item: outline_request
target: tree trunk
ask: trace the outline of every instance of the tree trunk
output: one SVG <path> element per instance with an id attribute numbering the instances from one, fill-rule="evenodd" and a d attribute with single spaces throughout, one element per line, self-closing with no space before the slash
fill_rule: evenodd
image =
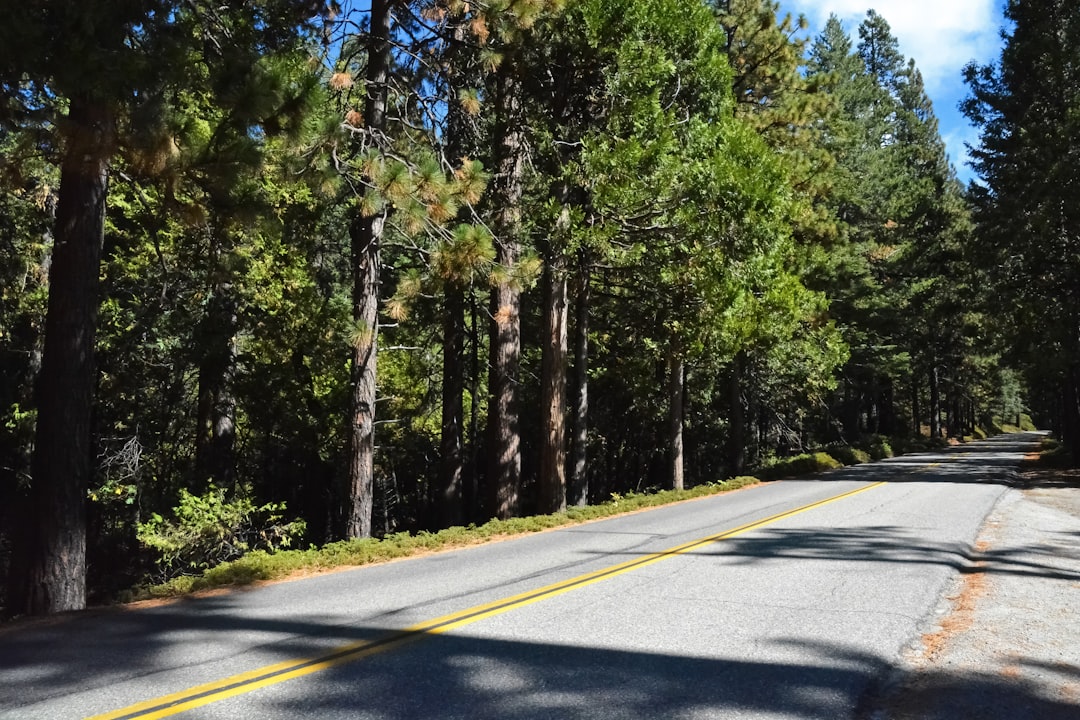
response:
<path id="1" fill-rule="evenodd" d="M 216 283 L 202 323 L 203 327 L 198 340 L 202 354 L 199 365 L 198 418 L 198 434 L 196 440 L 196 466 L 200 482 L 208 479 L 219 487 L 232 489 L 235 484 L 235 430 L 236 402 L 232 387 L 237 353 L 235 338 L 237 319 L 235 304 L 230 297 L 231 289 L 227 283 Z"/>
<path id="2" fill-rule="evenodd" d="M 668 352 L 668 363 L 669 381 L 668 385 L 669 415 L 670 469 L 672 488 L 676 490 L 684 489 L 684 458 L 683 433 L 685 361 L 682 356 L 678 342 L 672 339 Z"/>
<path id="3" fill-rule="evenodd" d="M 371 533 L 374 490 L 374 426 L 376 407 L 376 372 L 380 262 L 379 249 L 386 216 L 378 215 L 373 217 L 357 216 L 350 225 L 352 290 L 352 315 L 354 323 L 351 364 L 348 446 L 348 475 L 341 503 L 342 536 L 346 538 L 370 537 Z M 368 130 L 377 133 L 384 130 L 390 60 L 391 0 L 372 0 L 367 79 L 367 100 L 365 104 L 365 119 Z"/>
<path id="4" fill-rule="evenodd" d="M 575 506 L 585 506 L 588 502 L 587 451 L 588 439 L 588 412 L 589 408 L 588 393 L 588 380 L 590 291 L 589 265 L 584 252 L 582 252 L 578 279 L 575 330 L 575 359 L 574 368 L 576 396 L 573 412 L 573 431 L 568 503 Z"/>
<path id="5" fill-rule="evenodd" d="M 353 290 L 353 319 L 355 325 L 351 357 L 350 400 L 350 416 L 347 485 L 343 493 L 341 511 L 341 536 L 345 538 L 371 537 L 374 490 L 374 425 L 376 406 L 376 361 L 377 357 L 379 241 L 384 218 L 358 218 L 351 227 Z"/>
<path id="6" fill-rule="evenodd" d="M 953 431 L 953 437 L 959 439 L 963 439 L 963 396 L 960 392 L 960 388 L 954 388 L 953 391 L 953 418 L 953 427 L 949 430 Z"/>
<path id="7" fill-rule="evenodd" d="M 1080 365 L 1073 365 L 1068 368 L 1064 396 L 1065 403 L 1063 440 L 1066 446 L 1070 449 L 1074 466 L 1080 467 Z M 1020 426 L 1019 417 L 1016 425 Z"/>
<path id="8" fill-rule="evenodd" d="M 518 388 L 520 356 L 520 290 L 514 280 L 498 283 L 491 293 L 491 305 L 488 431 L 489 435 L 488 514 L 503 519 L 514 516 L 518 511 L 521 470 Z M 525 140 L 519 115 L 519 84 L 515 76 L 515 58 L 506 56 L 500 64 L 495 101 L 496 125 L 494 154 L 496 171 L 493 183 L 492 202 L 497 209 L 494 220 L 498 263 L 507 268 L 515 267 L 520 254 L 520 232 Z"/>
<path id="9" fill-rule="evenodd" d="M 464 379 L 464 337 L 465 333 L 464 292 L 460 286 L 452 282 L 446 284 L 443 323 L 443 372 L 440 459 L 440 490 L 438 498 L 440 525 L 446 527 L 463 524 L 462 484 L 463 464 L 463 433 L 464 411 L 463 403 Z"/>
<path id="10" fill-rule="evenodd" d="M 881 381 L 878 396 L 878 432 L 882 434 L 892 436 L 895 432 L 894 386 L 892 377 L 884 377 Z"/>
<path id="11" fill-rule="evenodd" d="M 460 278 L 450 278 L 444 285 L 443 332 L 443 368 L 440 463 L 437 504 L 438 523 L 442 528 L 463 524 L 465 514 L 463 479 L 465 458 L 463 449 L 464 427 L 464 413 L 463 396 L 465 381 L 465 289 Z M 444 59 L 450 96 L 447 110 L 446 155 L 455 160 L 464 156 L 464 137 L 466 132 L 465 111 L 456 95 L 462 89 L 455 59 L 466 38 L 465 20 L 463 16 L 453 27 L 451 40 Z M 465 220 L 463 211 L 458 218 Z"/>
<path id="12" fill-rule="evenodd" d="M 746 460 L 746 423 L 742 399 L 742 375 L 745 358 L 744 352 L 738 352 L 732 361 L 728 383 L 729 399 L 729 423 L 728 446 L 729 471 L 732 476 L 738 476 L 744 472 Z"/>
<path id="13" fill-rule="evenodd" d="M 541 366 L 541 439 L 538 494 L 539 512 L 547 514 L 564 510 L 566 506 L 566 437 L 565 418 L 568 348 L 568 310 L 565 259 L 559 249 L 554 248 L 544 270 L 544 335 Z M 560 221 L 560 227 L 568 221 L 569 211 L 565 206 Z"/>
<path id="14" fill-rule="evenodd" d="M 913 372 L 911 381 L 912 385 L 911 392 L 912 418 L 912 436 L 916 438 L 921 438 L 921 416 L 920 397 L 919 376 L 917 372 Z"/>
<path id="15" fill-rule="evenodd" d="M 944 406 L 946 419 L 945 424 L 945 437 L 958 437 L 957 401 L 955 388 L 950 383 L 946 388 Z"/>
<path id="16" fill-rule="evenodd" d="M 108 106 L 83 96 L 74 96 L 65 122 L 66 151 L 62 162 L 41 370 L 37 391 L 38 410 L 30 485 L 20 527 L 14 535 L 13 564 L 9 577 L 8 608 L 12 614 L 40 614 L 82 609 L 86 602 L 86 497 L 92 458 L 90 429 L 94 379 L 94 351 L 99 302 L 98 286 L 107 194 L 109 163 L 115 139 L 115 120 Z"/>
<path id="17" fill-rule="evenodd" d="M 850 377 L 845 377 L 844 384 L 843 423 L 845 441 L 851 443 L 858 439 L 860 431 L 861 395 L 854 381 Z"/>
<path id="18" fill-rule="evenodd" d="M 474 293 L 469 293 L 470 317 L 470 375 L 468 380 L 470 399 L 468 462 L 463 483 L 463 493 L 466 519 L 471 522 L 482 520 L 481 500 L 478 486 L 480 442 L 479 417 L 479 404 L 481 370 L 480 359 L 480 326 L 478 301 Z"/>
<path id="19" fill-rule="evenodd" d="M 931 437 L 935 439 L 940 438 L 941 434 L 941 422 L 940 418 L 941 406 L 939 375 L 938 367 L 936 365 L 931 368 L 929 376 L 930 382 L 930 406 L 929 410 L 930 418 L 930 423 L 929 427 Z"/>

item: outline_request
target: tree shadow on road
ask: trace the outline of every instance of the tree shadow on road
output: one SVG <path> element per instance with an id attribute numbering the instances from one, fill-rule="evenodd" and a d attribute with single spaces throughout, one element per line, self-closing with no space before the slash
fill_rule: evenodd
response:
<path id="1" fill-rule="evenodd" d="M 944 566 L 963 574 L 982 573 L 1008 575 L 1079 582 L 1080 574 L 1064 565 L 1063 560 L 1080 560 L 1080 547 L 1076 546 L 1072 532 L 1047 533 L 1044 543 L 1019 547 L 1002 547 L 978 551 L 966 543 L 930 541 L 902 527 L 883 525 L 852 528 L 789 528 L 769 527 L 757 529 L 753 534 L 724 539 L 695 550 L 679 551 L 680 555 L 714 557 L 733 565 L 757 565 L 793 560 L 855 562 L 866 567 L 853 567 L 851 571 L 871 571 L 874 563 Z"/>
<path id="2" fill-rule="evenodd" d="M 294 680 L 229 699 L 215 707 L 215 717 L 237 717 L 406 720 L 452 718 L 518 720 L 617 718 L 800 718 L 891 717 L 873 714 L 886 702 L 879 688 L 897 672 L 881 657 L 842 646 L 774 640 L 762 653 L 788 658 L 784 663 L 749 657 L 725 657 L 725 632 L 714 629 L 715 657 L 693 657 L 590 646 L 590 637 L 571 645 L 434 634 Z M 241 616 L 240 605 L 223 596 L 170 607 L 123 612 L 0 636 L 0 718 L 61 717 L 39 714 L 33 703 L 77 690 L 115 687 L 127 678 L 153 676 L 180 665 L 193 648 L 216 635 L 247 639 L 267 662 L 319 656 L 340 645 L 385 636 L 385 628 L 334 624 L 315 617 L 280 621 Z M 935 672 L 923 678 L 925 691 L 995 699 L 1006 714 L 954 715 L 948 717 L 1055 720 L 1075 717 L 1075 706 L 1042 696 L 1036 688 L 1014 684 L 1007 679 L 953 672 Z M 247 670 L 240 656 L 211 655 L 229 674 Z M 155 686 L 155 694 L 180 691 L 194 681 L 174 679 Z M 200 662 L 192 662 L 184 678 L 199 678 Z"/>
<path id="3" fill-rule="evenodd" d="M 923 482 L 943 482 L 972 484 L 1002 484 L 1014 487 L 1023 487 L 1023 480 L 1017 475 L 1021 459 L 1038 448 L 1032 439 L 1042 435 L 1029 433 L 1021 435 L 1006 435 L 962 445 L 951 446 L 932 451 L 909 454 L 861 465 L 851 466 L 819 474 L 813 479 L 823 481 L 886 481 L 892 483 Z"/>
<path id="4" fill-rule="evenodd" d="M 1007 673 L 997 674 L 973 671 L 957 672 L 943 672 L 938 670 L 914 673 L 890 692 L 867 705 L 876 708 L 878 715 L 863 715 L 871 719 L 892 720 L 1075 720 L 1080 712 L 1075 694 L 1072 699 L 1048 697 L 1044 689 Z M 1080 682 L 1074 668 L 1072 684 L 1075 693 L 1080 687 Z M 1021 665 L 1034 665 L 1025 661 L 1017 661 Z"/>
<path id="5" fill-rule="evenodd" d="M 766 562 L 785 559 L 857 561 L 861 563 L 896 563 L 946 566 L 962 573 L 991 573 L 1080 582 L 1080 574 L 1062 565 L 1062 558 L 1080 559 L 1080 550 L 1066 551 L 1052 543 L 1053 537 L 1038 546 L 996 548 L 980 552 L 963 543 L 933 542 L 922 539 L 900 527 L 888 526 L 870 526 L 852 529 L 800 528 L 767 528 L 756 531 L 753 535 L 728 539 L 695 553 L 732 559 L 736 562 Z M 1037 556 L 1039 561 L 1032 561 L 1024 556 Z M 1053 533 L 1065 537 L 1071 533 Z"/>

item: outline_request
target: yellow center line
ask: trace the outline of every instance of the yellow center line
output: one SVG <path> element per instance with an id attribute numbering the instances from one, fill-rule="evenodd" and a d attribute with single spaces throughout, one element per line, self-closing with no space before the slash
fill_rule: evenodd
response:
<path id="1" fill-rule="evenodd" d="M 291 660 L 255 669 L 92 717 L 86 720 L 150 720 L 172 716 L 202 706 L 357 660 L 401 645 L 424 636 L 442 634 L 454 629 L 629 572 L 751 531 L 887 484 L 880 481 L 756 521 L 661 551 L 648 554 L 598 570 L 536 589 L 425 621 L 374 639 L 365 640 L 341 646 L 318 656 Z"/>

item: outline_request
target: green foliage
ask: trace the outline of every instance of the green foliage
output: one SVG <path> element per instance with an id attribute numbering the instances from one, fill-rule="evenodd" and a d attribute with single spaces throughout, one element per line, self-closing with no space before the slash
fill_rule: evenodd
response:
<path id="1" fill-rule="evenodd" d="M 982 182 L 969 188 L 978 223 L 979 253 L 973 257 L 983 272 L 986 308 L 998 318 L 998 333 L 1024 368 L 1025 382 L 1045 422 L 1061 429 L 1063 441 L 1080 457 L 1080 425 L 1075 397 L 1080 386 L 1080 340 L 1076 332 L 1080 311 L 1073 289 L 1080 283 L 1080 265 L 1075 249 L 1080 220 L 1071 190 L 1080 179 L 1077 163 L 1062 161 L 1075 152 L 1075 139 L 1080 128 L 1080 22 L 1073 6 L 1063 0 L 1010 0 L 1003 11 L 1010 25 L 1001 33 L 1004 41 L 999 61 L 987 66 L 968 65 L 964 74 L 971 93 L 961 109 L 981 131 L 979 144 L 972 149 L 973 165 Z M 1006 422 L 1020 409 L 1014 405 L 1002 414 Z"/>
<path id="2" fill-rule="evenodd" d="M 777 480 L 790 477 L 796 477 L 839 468 L 844 464 L 825 452 L 814 452 L 778 460 L 768 464 L 759 471 L 758 475 L 764 480 Z"/>
<path id="3" fill-rule="evenodd" d="M 828 447 L 828 454 L 845 466 L 855 465 L 870 462 L 872 458 L 867 451 L 854 447 L 842 445 Z"/>
<path id="4" fill-rule="evenodd" d="M 317 549 L 268 551 L 256 548 L 239 558 L 208 567 L 196 577 L 177 577 L 162 583 L 137 589 L 124 598 L 128 600 L 174 596 L 215 587 L 246 584 L 285 577 L 293 573 L 369 564 L 427 552 L 471 545 L 502 538 L 585 522 L 648 508 L 741 489 L 758 483 L 757 477 L 742 476 L 719 482 L 705 484 L 682 491 L 667 490 L 655 493 L 633 493 L 612 498 L 609 502 L 583 507 L 573 507 L 556 514 L 487 521 L 484 525 L 457 526 L 434 532 L 394 533 L 381 538 L 365 538 L 334 542 Z M 200 507 L 185 514 L 204 517 L 213 512 L 225 513 L 224 505 L 210 496 L 202 499 L 188 497 L 187 504 Z M 172 548 L 171 539 L 159 542 Z"/>
<path id="5" fill-rule="evenodd" d="M 243 497 L 227 500 L 225 489 L 215 488 L 202 495 L 196 495 L 181 489 L 177 505 L 168 519 L 155 512 L 147 522 L 139 523 L 137 533 L 140 543 L 154 554 L 158 577 L 166 579 L 181 575 L 199 574 L 210 568 L 257 550 L 273 551 L 288 547 L 302 537 L 306 529 L 303 520 L 284 521 L 285 503 L 268 503 L 257 507 L 251 499 Z"/>
<path id="6" fill-rule="evenodd" d="M 871 438 L 869 445 L 869 451 L 870 457 L 874 460 L 879 460 L 889 458 L 894 456 L 894 452 L 889 440 L 886 436 L 876 435 Z"/>
<path id="7" fill-rule="evenodd" d="M 809 446 L 830 451 L 772 463 L 763 476 L 802 474 L 945 443 L 922 435 L 929 414 L 970 417 L 991 433 L 1032 405 L 1048 426 L 1076 351 L 1074 227 L 1069 139 L 1075 136 L 1071 94 L 1055 98 L 1045 58 L 1069 58 L 1080 43 L 1054 41 L 1034 7 L 1060 13 L 1061 0 L 1009 4 L 1019 23 L 1001 67 L 971 69 L 972 111 L 988 130 L 976 157 L 993 192 L 969 189 L 980 210 L 978 235 L 947 159 L 921 76 L 879 14 L 870 13 L 853 40 L 835 17 L 808 43 L 804 19 L 781 15 L 776 0 L 501 0 L 491 3 L 396 3 L 386 127 L 368 127 L 370 4 L 354 5 L 326 26 L 329 44 L 297 18 L 297 3 L 263 0 L 225 11 L 204 2 L 166 3 L 147 21 L 143 5 L 55 2 L 73 30 L 61 36 L 30 10 L 13 10 L 0 49 L 0 287 L 0 544 L 17 494 L 27 487 L 36 413 L 33 394 L 47 295 L 62 123 L 71 87 L 114 99 L 120 134 L 109 185 L 94 409 L 95 473 L 89 482 L 92 588 L 127 582 L 140 567 L 134 528 L 157 559 L 157 578 L 178 575 L 164 591 L 277 578 L 294 570 L 366 562 L 560 525 L 712 492 L 711 480 L 736 463 L 728 443 L 744 425 L 747 464 Z M 484 443 L 490 287 L 504 282 L 523 292 L 519 387 L 525 409 L 538 405 L 543 303 L 536 279 L 549 268 L 568 275 L 571 301 L 588 296 L 588 475 L 594 506 L 426 534 L 441 512 L 437 491 L 448 314 L 455 314 L 462 393 L 463 487 L 483 486 Z M 350 232 L 357 217 L 383 216 L 375 470 L 376 529 L 384 539 L 281 551 L 301 527 L 283 520 L 285 505 L 307 524 L 307 539 L 324 543 L 344 462 L 350 343 L 373 338 L 376 325 L 353 320 Z M 667 459 L 665 365 L 674 356 L 685 360 L 685 446 L 690 491 L 653 493 Z M 501 135 L 514 132 L 524 154 L 524 196 L 510 209 L 486 196 Z M 503 210 L 520 216 L 520 254 L 505 266 L 497 262 Z M 528 474 L 542 433 L 531 410 L 521 415 L 519 442 Z M 247 491 L 252 499 L 186 493 L 210 480 Z M 938 379 L 939 408 L 929 408 L 931 376 Z M 514 81 L 514 103 L 501 96 L 502 78 Z M 1076 21 L 1058 17 L 1065 38 L 1076 34 Z M 979 427 L 953 427 L 949 434 L 980 435 Z"/>

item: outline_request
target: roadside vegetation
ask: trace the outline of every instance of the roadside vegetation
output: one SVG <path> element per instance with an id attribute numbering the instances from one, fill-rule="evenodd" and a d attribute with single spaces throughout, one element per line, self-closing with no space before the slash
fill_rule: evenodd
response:
<path id="1" fill-rule="evenodd" d="M 219 506 L 204 507 L 202 513 L 188 508 L 172 522 L 159 520 L 143 531 L 148 547 L 168 548 L 158 553 L 157 572 L 170 579 L 133 588 L 118 594 L 117 602 L 169 598 L 211 589 L 284 579 L 294 576 L 365 565 L 466 546 L 606 518 L 650 508 L 733 491 L 766 482 L 798 477 L 892 457 L 888 438 L 870 436 L 863 445 L 868 449 L 840 445 L 821 451 L 768 462 L 753 476 L 742 476 L 680 490 L 651 489 L 615 494 L 606 502 L 568 509 L 553 514 L 491 520 L 481 525 L 455 526 L 433 532 L 395 533 L 379 538 L 353 539 L 305 549 L 288 549 L 293 539 L 289 528 L 277 524 L 278 516 L 270 514 L 260 525 L 252 515 L 261 510 L 249 506 L 224 512 Z M 947 447 L 947 441 L 924 438 L 920 443 L 904 439 L 905 453 Z M 244 535 L 257 537 L 256 548 L 235 539 Z M 232 554 L 234 559 L 219 561 L 225 554 Z M 1048 440 L 1047 447 L 1060 447 Z"/>
<path id="2" fill-rule="evenodd" d="M 1055 438 L 1051 437 L 1047 437 L 1043 439 L 1037 463 L 1039 467 L 1054 469 L 1063 469 L 1073 467 L 1072 457 L 1068 447 Z"/>
<path id="3" fill-rule="evenodd" d="M 0 39 L 0 615 L 48 614 L 111 601 L 147 585 L 266 579 L 299 567 L 349 563 L 577 519 L 725 487 L 717 478 L 779 478 L 979 436 L 1026 412 L 1079 452 L 1077 310 L 1068 288 L 1080 287 L 1075 162 L 1080 80 L 1042 69 L 1043 58 L 1066 75 L 1080 69 L 1080 22 L 1065 0 L 1012 0 L 1001 63 L 969 68 L 967 114 L 984 133 L 972 155 L 982 183 L 964 188 L 950 162 L 921 73 L 875 10 L 853 28 L 832 17 L 819 28 L 780 12 L 776 0 L 388 0 L 355 1 L 58 0 L 7 3 Z"/>
<path id="4" fill-rule="evenodd" d="M 492 540 L 576 524 L 744 488 L 761 482 L 756 477 L 742 476 L 720 482 L 703 484 L 690 489 L 627 493 L 615 496 L 603 503 L 581 507 L 572 507 L 554 514 L 491 520 L 479 526 L 456 526 L 433 532 L 395 533 L 379 538 L 361 538 L 331 543 L 322 547 L 299 550 L 272 548 L 255 550 L 230 561 L 206 567 L 201 573 L 180 575 L 168 581 L 135 589 L 120 596 L 121 602 L 175 596 L 206 589 L 279 579 L 300 573 L 317 572 L 335 568 L 359 566 L 435 551 L 478 544 Z M 209 564 L 200 555 L 192 553 L 191 568 Z"/>

